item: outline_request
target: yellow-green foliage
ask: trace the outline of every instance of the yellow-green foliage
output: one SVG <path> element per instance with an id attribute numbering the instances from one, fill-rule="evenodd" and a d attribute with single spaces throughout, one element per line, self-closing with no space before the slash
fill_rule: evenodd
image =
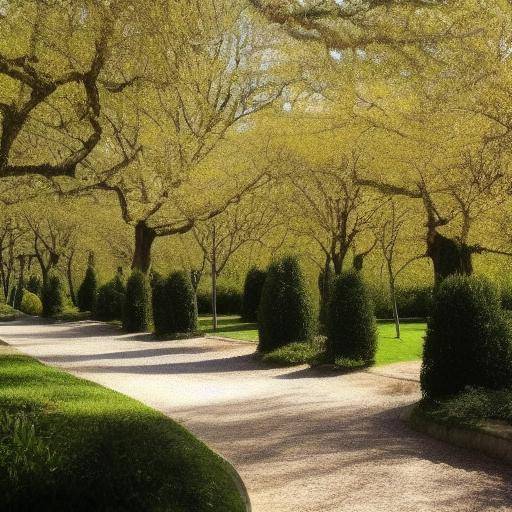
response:
<path id="1" fill-rule="evenodd" d="M 43 306 L 41 301 L 39 297 L 35 294 L 26 290 L 24 290 L 22 301 L 20 307 L 20 309 L 23 313 L 34 316 L 41 316 L 43 311 Z"/>

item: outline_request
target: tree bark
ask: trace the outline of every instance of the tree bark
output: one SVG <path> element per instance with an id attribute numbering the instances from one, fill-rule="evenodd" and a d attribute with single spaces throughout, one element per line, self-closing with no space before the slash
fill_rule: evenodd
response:
<path id="1" fill-rule="evenodd" d="M 473 273 L 472 256 L 472 251 L 470 247 L 455 240 L 446 237 L 440 234 L 436 230 L 427 236 L 427 255 L 431 258 L 434 268 L 434 278 L 435 286 L 439 285 L 444 279 L 451 275 L 457 274 L 464 275 L 470 275 Z"/>
<path id="2" fill-rule="evenodd" d="M 399 340 L 401 336 L 400 327 L 400 322 L 398 308 L 396 298 L 396 292 L 395 283 L 394 279 L 390 277 L 390 294 L 391 302 L 393 313 L 393 317 L 395 325 L 396 337 Z"/>
<path id="3" fill-rule="evenodd" d="M 212 287 L 212 304 L 213 326 L 214 331 L 216 331 L 218 327 L 217 306 L 217 273 L 216 234 L 216 229 L 214 223 L 212 230 L 212 244 L 211 265 Z"/>
<path id="4" fill-rule="evenodd" d="M 151 253 L 152 245 L 156 237 L 154 229 L 148 226 L 145 221 L 139 221 L 135 227 L 135 249 L 132 264 L 132 269 L 136 269 L 147 274 L 151 266 Z"/>

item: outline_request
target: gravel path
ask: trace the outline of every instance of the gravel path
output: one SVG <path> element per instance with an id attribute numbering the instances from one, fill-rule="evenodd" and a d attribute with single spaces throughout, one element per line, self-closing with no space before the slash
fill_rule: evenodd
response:
<path id="1" fill-rule="evenodd" d="M 207 339 L 161 342 L 148 335 L 122 335 L 114 327 L 94 322 L 42 324 L 29 319 L 0 325 L 0 338 L 45 362 L 127 394 L 160 410 L 182 423 L 199 437 L 234 463 L 247 485 L 255 512 L 445 512 L 512 511 L 512 469 L 463 449 L 455 448 L 411 431 L 398 420 L 400 409 L 418 399 L 418 363 L 405 363 L 347 375 L 314 372 L 303 367 L 288 369 L 268 369 L 257 363 L 253 357 L 254 345 Z"/>

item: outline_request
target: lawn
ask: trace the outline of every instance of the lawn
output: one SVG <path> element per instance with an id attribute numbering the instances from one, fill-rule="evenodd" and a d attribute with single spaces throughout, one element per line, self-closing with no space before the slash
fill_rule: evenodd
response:
<path id="1" fill-rule="evenodd" d="M 7 347 L 0 347 L 0 510 L 147 511 L 170 512 L 205 511 L 240 512 L 244 510 L 243 502 L 224 461 L 183 428 L 160 413 L 132 399 L 103 387 L 48 367 Z"/>
<path id="2" fill-rule="evenodd" d="M 382 365 L 405 361 L 417 360 L 422 358 L 423 338 L 425 333 L 426 323 L 403 323 L 401 326 L 401 340 L 395 339 L 395 328 L 393 322 L 384 322 L 378 324 L 379 339 L 378 348 L 376 356 L 376 365 Z M 245 323 L 237 316 L 225 316 L 219 317 L 219 327 L 217 331 L 213 331 L 211 324 L 211 317 L 207 316 L 202 316 L 199 320 L 199 327 L 203 332 L 229 338 L 245 341 L 258 341 L 258 333 L 256 324 Z"/>

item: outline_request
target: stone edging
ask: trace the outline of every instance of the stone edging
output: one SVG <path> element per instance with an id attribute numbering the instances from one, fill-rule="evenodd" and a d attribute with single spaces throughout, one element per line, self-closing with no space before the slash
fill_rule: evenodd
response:
<path id="1" fill-rule="evenodd" d="M 416 431 L 424 433 L 436 439 L 461 447 L 477 451 L 490 457 L 501 460 L 512 465 L 512 439 L 484 427 L 478 430 L 471 429 L 462 427 L 437 423 L 423 417 L 419 414 L 413 414 L 416 404 L 413 404 L 402 411 L 399 418 Z"/>

